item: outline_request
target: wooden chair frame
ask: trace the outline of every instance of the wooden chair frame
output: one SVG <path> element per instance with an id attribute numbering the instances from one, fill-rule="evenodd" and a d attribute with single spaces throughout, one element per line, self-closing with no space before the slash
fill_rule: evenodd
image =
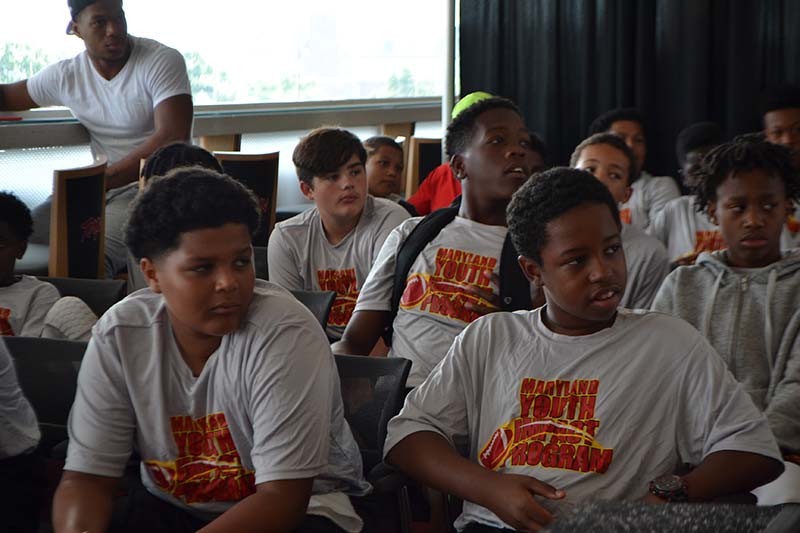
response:
<path id="1" fill-rule="evenodd" d="M 99 173 L 104 173 L 107 166 L 107 159 L 101 156 L 94 164 L 83 167 L 54 171 L 54 180 L 50 227 L 50 241 L 48 273 L 49 277 L 69 277 L 69 256 L 66 227 L 67 223 L 66 186 L 67 181 L 95 175 Z M 103 278 L 105 274 L 105 245 L 104 241 L 105 231 L 105 180 L 103 180 L 103 190 L 101 196 L 101 209 L 97 278 Z"/>
<path id="2" fill-rule="evenodd" d="M 406 199 L 410 197 L 416 192 L 419 187 L 420 183 L 426 176 L 420 176 L 420 171 L 419 167 L 421 159 L 420 150 L 420 146 L 435 144 L 441 146 L 443 140 L 439 138 L 427 138 L 411 137 L 406 140 L 407 146 L 407 156 L 405 190 Z"/>

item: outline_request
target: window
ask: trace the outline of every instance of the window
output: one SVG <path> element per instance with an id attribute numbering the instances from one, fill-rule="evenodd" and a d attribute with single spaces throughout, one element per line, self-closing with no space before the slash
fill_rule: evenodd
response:
<path id="1" fill-rule="evenodd" d="M 152 38 L 180 50 L 186 59 L 196 104 L 237 104 L 298 101 L 343 100 L 441 95 L 443 89 L 446 25 L 444 3 L 427 0 L 409 0 L 400 3 L 359 0 L 314 0 L 255 2 L 247 0 L 172 2 L 161 0 L 130 0 L 124 4 L 131 35 Z M 84 50 L 80 38 L 64 33 L 70 16 L 65 1 L 62 9 L 40 1 L 4 4 L 4 20 L 31 22 L 23 24 L 5 24 L 0 37 L 0 84 L 25 79 L 50 63 L 73 56 Z"/>

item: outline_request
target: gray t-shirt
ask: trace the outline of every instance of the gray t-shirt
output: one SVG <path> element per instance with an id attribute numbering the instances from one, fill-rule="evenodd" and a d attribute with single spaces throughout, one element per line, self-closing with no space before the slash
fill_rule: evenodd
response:
<path id="1" fill-rule="evenodd" d="M 623 224 L 621 236 L 626 261 L 627 275 L 627 282 L 624 294 L 620 303 L 621 307 L 636 309 L 649 309 L 662 282 L 669 272 L 669 262 L 665 248 L 657 239 L 640 231 L 634 226 Z"/>
<path id="2" fill-rule="evenodd" d="M 643 170 L 640 177 L 631 185 L 632 193 L 628 201 L 620 207 L 620 215 L 624 223 L 632 225 L 642 231 L 649 232 L 653 221 L 667 202 L 681 195 L 676 182 L 669 176 L 655 177 Z"/>
<path id="3" fill-rule="evenodd" d="M 326 237 L 318 209 L 315 207 L 276 225 L 270 237 L 268 245 L 269 280 L 289 290 L 331 290 L 337 293 L 328 321 L 327 333 L 330 338 L 339 339 L 352 314 L 360 290 L 382 245 L 391 231 L 409 217 L 408 212 L 397 204 L 385 199 L 368 196 L 357 226 L 338 244 L 332 245 Z"/>
<path id="4" fill-rule="evenodd" d="M 676 261 L 685 255 L 707 251 L 713 251 L 725 248 L 725 244 L 718 227 L 710 221 L 705 213 L 697 211 L 695 204 L 696 196 L 682 196 L 668 202 L 657 215 L 651 226 L 651 234 L 662 242 L 667 248 L 670 261 Z"/>
<path id="5" fill-rule="evenodd" d="M 20 280 L 6 287 L 0 288 L 0 336 L 7 335 L 30 337 L 40 337 L 45 324 L 45 317 L 50 309 L 60 298 L 58 290 L 51 284 L 37 279 L 31 276 L 23 275 Z"/>
<path id="6" fill-rule="evenodd" d="M 23 394 L 18 382 L 13 362 L 4 341 L 0 337 L 0 460 L 17 456 L 32 450 L 38 445 L 41 436 L 36 416 L 30 404 Z"/>
<path id="7" fill-rule="evenodd" d="M 77 393 L 68 424 L 70 440 L 65 469 L 110 477 L 121 476 L 134 444 L 141 457 L 141 479 L 150 492 L 174 505 L 199 513 L 221 513 L 254 492 L 256 484 L 277 480 L 315 477 L 313 495 L 335 492 L 362 494 L 370 488 L 363 478 L 359 451 L 343 415 L 338 376 L 329 345 L 314 316 L 284 289 L 258 279 L 248 314 L 237 331 L 224 336 L 198 377 L 194 377 L 177 349 L 163 297 L 147 289 L 136 292 L 107 311 L 95 327 L 80 370 Z"/>
<path id="8" fill-rule="evenodd" d="M 405 357 L 412 361 L 412 368 L 407 384 L 413 386 L 419 385 L 447 352 L 453 340 L 466 325 L 477 318 L 477 314 L 464 308 L 464 303 L 476 298 L 463 290 L 470 286 L 481 286 L 499 294 L 499 287 L 483 275 L 487 273 L 499 274 L 499 264 L 507 228 L 482 224 L 462 217 L 456 217 L 420 253 L 411 267 L 393 326 L 394 330 L 389 356 Z M 422 218 L 417 217 L 408 220 L 389 235 L 366 281 L 356 304 L 355 310 L 390 311 L 391 300 L 398 249 Z"/>
<path id="9" fill-rule="evenodd" d="M 538 500 L 559 515 L 566 506 L 591 499 L 636 499 L 646 494 L 649 480 L 674 470 L 681 463 L 699 464 L 707 455 L 720 450 L 748 451 L 780 460 L 780 454 L 765 418 L 707 341 L 686 322 L 655 312 L 620 310 L 613 326 L 591 335 L 574 337 L 555 334 L 541 320 L 542 309 L 488 315 L 467 327 L 426 381 L 409 395 L 402 412 L 389 423 L 385 453 L 411 433 L 434 430 L 452 442 L 468 439 L 470 460 L 501 473 L 530 475 L 566 492 L 566 501 Z M 499 527 L 508 527 L 493 512 L 467 501 L 455 526 L 460 529 L 472 521 Z"/>

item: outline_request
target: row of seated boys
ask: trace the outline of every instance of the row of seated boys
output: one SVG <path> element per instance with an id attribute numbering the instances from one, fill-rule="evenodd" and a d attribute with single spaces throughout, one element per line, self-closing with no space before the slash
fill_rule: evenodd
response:
<path id="1" fill-rule="evenodd" d="M 531 495 L 576 502 L 602 485 L 611 499 L 646 495 L 648 475 L 671 472 L 676 458 L 698 466 L 679 483 L 684 494 L 665 494 L 656 483 L 648 496 L 658 499 L 705 499 L 730 491 L 749 490 L 775 477 L 783 467 L 770 426 L 788 460 L 797 460 L 796 426 L 784 413 L 797 401 L 796 359 L 790 342 L 767 340 L 761 345 L 785 348 L 783 357 L 750 357 L 746 366 L 722 354 L 749 394 L 733 380 L 713 348 L 693 329 L 661 315 L 616 311 L 630 284 L 613 179 L 629 185 L 635 164 L 631 151 L 613 135 L 590 138 L 577 149 L 572 163 L 597 175 L 557 168 L 521 185 L 543 165 L 543 148 L 525 127 L 517 107 L 504 99 L 488 98 L 466 108 L 449 126 L 445 146 L 463 186 L 461 202 L 414 260 L 396 311 L 391 310 L 397 252 L 421 223 L 417 218 L 385 229 L 385 244 L 354 256 L 375 258 L 363 284 L 329 269 L 316 275 L 322 289 L 334 288 L 358 303 L 334 351 L 367 354 L 384 332 L 394 354 L 413 358 L 413 392 L 389 434 L 389 460 L 424 482 L 477 503 L 467 505 L 460 525 L 529 527 L 552 517 Z M 253 230 L 246 193 L 213 172 L 193 168 L 154 182 L 133 208 L 126 236 L 149 287 L 113 309 L 94 330 L 70 423 L 71 441 L 65 476 L 55 503 L 56 525 L 107 523 L 107 488 L 131 450 L 134 429 L 143 462 L 143 478 L 150 491 L 201 521 L 229 507 L 219 502 L 250 501 L 208 522 L 209 531 L 228 528 L 260 512 L 250 490 L 273 498 L 282 486 L 269 475 L 287 455 L 270 456 L 279 440 L 256 438 L 254 420 L 274 402 L 300 416 L 294 394 L 263 391 L 264 381 L 279 377 L 246 358 L 256 346 L 266 353 L 297 354 L 319 339 L 301 327 L 300 334 L 254 303 L 273 292 L 284 319 L 295 309 L 274 286 L 252 281 L 247 229 Z M 797 191 L 788 152 L 759 140 L 746 139 L 720 146 L 705 157 L 696 174 L 709 190 L 706 208 L 713 217 L 725 210 L 748 212 L 762 232 L 743 243 L 744 261 L 733 245 L 716 259 L 736 269 L 761 268 L 782 261 L 779 245 L 759 214 L 769 185 L 777 191 L 779 210 L 763 208 L 777 218 L 778 235 Z M 334 249 L 364 233 L 377 240 L 361 223 L 394 206 L 366 195 L 363 147 L 339 130 L 318 130 L 302 140 L 293 157 L 304 193 L 317 203 L 304 224 Z M 179 437 L 196 432 L 233 440 L 240 475 L 253 476 L 237 498 L 224 489 L 193 507 L 192 493 L 213 488 L 188 485 Z M 341 490 L 316 491 L 308 512 L 348 531 L 361 526 L 348 500 L 318 501 Z M 505 296 L 501 273 L 517 273 L 536 286 L 535 297 L 546 296 L 547 306 L 527 314 L 496 314 L 463 329 L 473 319 L 494 310 L 535 307 L 528 289 L 524 298 Z M 741 184 L 738 173 L 754 169 L 755 202 L 728 207 L 725 184 Z M 340 413 L 338 391 L 314 400 L 332 405 L 334 449 L 353 449 Z M 248 383 L 235 398 L 220 397 L 231 363 L 246 369 Z M 201 410 L 167 418 L 165 405 L 186 404 L 186 395 L 204 398 Z M 472 462 L 451 455 L 447 439 L 468 438 Z M 480 474 L 493 491 L 462 493 L 465 476 Z M 279 225 L 270 241 L 270 279 L 280 260 L 272 244 L 290 242 Z M 677 401 L 672 423 L 642 406 Z M 769 366 L 767 387 L 751 387 L 748 368 Z M 156 385 L 187 380 L 187 387 L 164 387 L 162 402 L 143 402 Z M 172 362 L 161 365 L 133 352 L 142 345 L 159 347 L 156 353 Z M 767 312 L 771 334 L 780 340 L 786 331 L 784 318 Z M 320 367 L 320 361 L 281 361 L 312 381 L 307 369 Z M 365 491 L 360 473 L 338 487 L 353 495 Z M 110 405 L 120 419 L 100 422 L 93 405 Z M 300 271 L 321 246 L 307 239 Z M 522 257 L 502 264 L 507 238 Z M 632 429 L 659 450 L 642 455 L 646 445 L 631 438 Z M 297 507 L 287 505 L 282 516 L 298 522 Z M 311 481 L 287 493 L 308 497 Z M 711 287 L 717 292 L 726 285 L 720 273 Z M 662 377 L 659 395 L 647 375 Z M 534 478 L 507 475 L 517 467 Z M 337 140 L 359 148 L 334 150 Z M 504 364 L 486 365 L 489 352 Z M 112 365 L 102 363 L 106 353 L 114 353 Z M 640 394 L 643 401 L 617 405 Z M 769 253 L 753 261 L 752 250 Z M 552 480 L 559 490 L 535 480 Z"/>

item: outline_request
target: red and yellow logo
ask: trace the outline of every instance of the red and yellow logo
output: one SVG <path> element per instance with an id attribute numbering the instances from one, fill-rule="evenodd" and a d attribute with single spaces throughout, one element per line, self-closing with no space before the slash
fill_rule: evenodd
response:
<path id="1" fill-rule="evenodd" d="M 350 319 L 354 310 L 359 291 L 357 287 L 356 272 L 354 268 L 339 270 L 327 269 L 317 271 L 317 277 L 320 290 L 337 292 L 328 320 L 328 326 L 346 326 Z"/>
<path id="2" fill-rule="evenodd" d="M 255 471 L 245 469 L 234 443 L 224 413 L 216 413 L 197 419 L 186 416 L 176 416 L 171 418 L 171 428 L 178 452 L 175 461 L 145 461 L 145 465 L 155 484 L 164 491 L 184 501 L 188 504 L 216 501 L 238 501 L 255 492 Z"/>
<path id="3" fill-rule="evenodd" d="M 577 379 L 572 381 L 524 378 L 520 388 L 520 415 L 495 430 L 479 454 L 478 460 L 486 468 L 497 470 L 505 467 L 540 466 L 586 473 L 590 472 L 605 473 L 613 459 L 613 449 L 603 448 L 595 439 L 600 423 L 595 417 L 595 405 L 600 384 L 598 380 Z"/>

